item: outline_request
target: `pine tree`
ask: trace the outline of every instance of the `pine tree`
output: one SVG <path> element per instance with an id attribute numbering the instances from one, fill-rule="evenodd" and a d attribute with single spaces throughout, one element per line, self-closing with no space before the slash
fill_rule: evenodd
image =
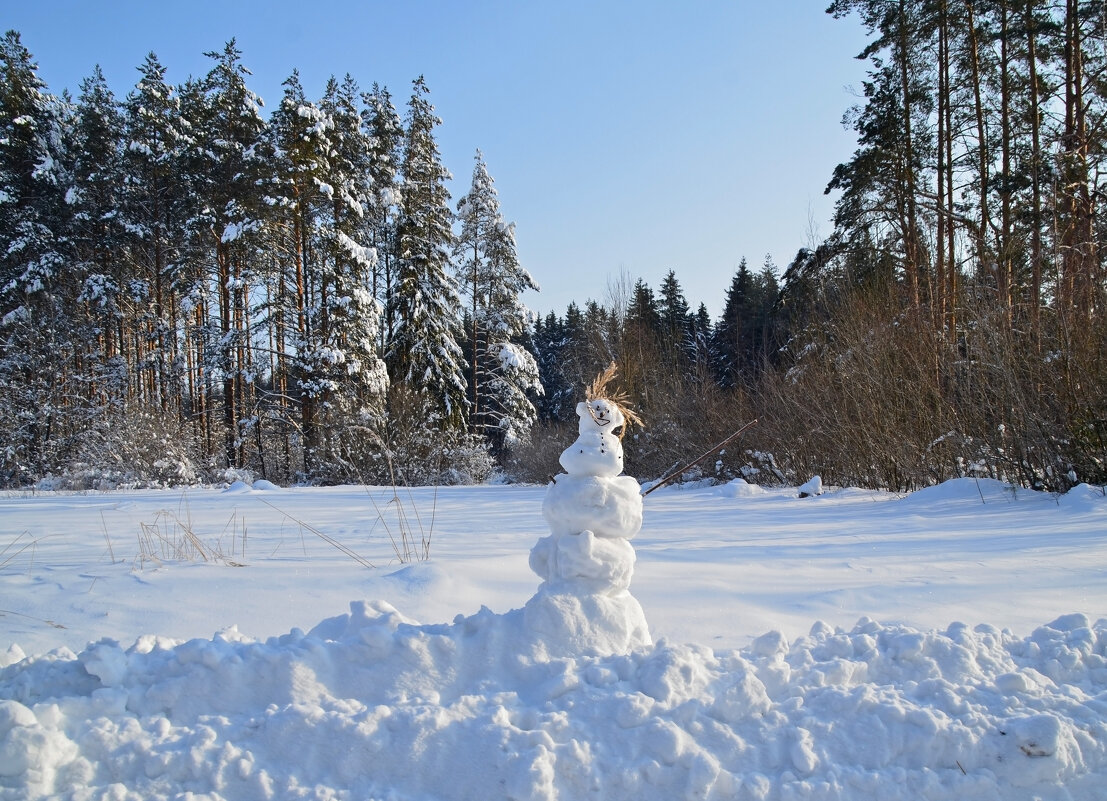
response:
<path id="1" fill-rule="evenodd" d="M 121 345 L 118 333 L 123 317 L 122 297 L 130 272 L 127 257 L 128 239 L 121 214 L 124 185 L 123 162 L 124 121 L 122 113 L 100 70 L 97 66 L 92 76 L 82 82 L 76 109 L 72 151 L 72 186 L 67 197 L 73 215 L 69 234 L 75 258 L 73 268 L 80 281 L 79 301 L 85 328 L 81 331 L 82 368 L 79 372 L 87 382 L 86 393 L 90 401 L 105 408 L 126 401 L 126 383 L 120 380 Z"/>
<path id="2" fill-rule="evenodd" d="M 398 273 L 391 313 L 396 328 L 386 358 L 392 383 L 399 384 L 425 400 L 428 426 L 459 430 L 463 426 L 467 400 L 462 362 L 463 352 L 459 345 L 458 290 L 449 269 L 453 240 L 449 192 L 445 183 L 450 175 L 442 165 L 433 131 L 441 123 L 427 97 L 429 91 L 421 75 L 413 83 L 413 92 L 408 107 L 402 175 Z"/>
<path id="3" fill-rule="evenodd" d="M 0 41 L 0 386 L 4 387 L 0 409 L 0 430 L 3 434 L 0 455 L 0 484 L 22 483 L 55 467 L 65 394 L 63 383 L 69 341 L 64 334 L 69 302 L 58 279 L 68 257 L 64 238 L 68 214 L 64 198 L 69 179 L 63 172 L 63 138 L 58 100 L 46 94 L 29 51 L 22 45 L 18 32 L 10 31 Z"/>
<path id="4" fill-rule="evenodd" d="M 873 58 L 873 68 L 864 86 L 866 105 L 851 115 L 859 146 L 850 161 L 837 167 L 827 190 L 842 190 L 835 212 L 835 226 L 856 236 L 859 243 L 870 237 L 887 251 L 895 251 L 909 304 L 919 307 L 927 269 L 919 205 L 925 147 L 921 143 L 931 105 L 925 94 L 924 68 L 930 64 L 927 38 L 933 26 L 921 20 L 922 3 L 899 0 L 891 3 L 875 0 L 835 0 L 827 10 L 837 17 L 856 12 L 879 36 L 861 56 Z M 987 198 L 986 188 L 980 197 Z"/>
<path id="5" fill-rule="evenodd" d="M 221 389 L 223 457 L 228 467 L 246 467 L 247 423 L 256 417 L 255 390 L 261 367 L 254 361 L 250 331 L 254 322 L 251 289 L 261 283 L 259 245 L 267 210 L 262 198 L 266 160 L 261 150 L 264 123 L 260 110 L 261 100 L 245 85 L 249 72 L 241 62 L 242 54 L 233 39 L 220 51 L 205 54 L 216 63 L 206 77 L 187 93 L 197 147 L 192 149 L 191 174 L 198 197 L 204 201 L 199 214 L 190 220 L 194 276 L 201 278 L 214 300 L 207 328 L 210 364 Z"/>
<path id="6" fill-rule="evenodd" d="M 375 200 L 370 183 L 370 145 L 361 127 L 358 86 L 349 75 L 341 85 L 331 79 L 320 107 L 330 122 L 330 145 L 325 176 L 330 202 L 321 232 L 320 344 L 327 358 L 318 360 L 326 366 L 324 454 L 327 463 L 338 462 L 348 472 L 338 478 L 358 478 L 367 459 L 375 452 L 383 420 L 384 398 L 388 383 L 387 371 L 377 354 L 380 309 L 372 291 L 373 271 L 379 258 L 372 245 L 372 221 L 367 214 Z"/>
<path id="7" fill-rule="evenodd" d="M 501 216 L 497 193 L 482 156 L 478 150 L 470 191 L 458 202 L 458 217 L 462 225 L 454 253 L 459 259 L 459 281 L 467 290 L 470 300 L 468 314 L 471 360 L 470 385 L 471 389 L 470 430 L 488 437 L 495 449 L 512 446 L 525 436 L 537 414 L 527 393 L 542 394 L 538 368 L 532 352 L 524 344 L 530 313 L 521 302 L 520 295 L 525 290 L 538 288 L 530 274 L 519 264 L 514 234 L 514 224 L 508 223 Z"/>
<path id="8" fill-rule="evenodd" d="M 382 350 L 386 349 L 391 339 L 394 326 L 388 311 L 393 308 L 392 297 L 396 274 L 398 238 L 396 229 L 400 199 L 398 179 L 404 135 L 403 126 L 387 88 L 375 84 L 364 99 L 366 106 L 362 113 L 363 127 L 368 138 L 369 152 L 368 168 L 373 196 L 368 212 L 371 239 L 370 243 L 378 255 L 372 278 L 372 293 L 386 313 L 380 332 Z"/>
<path id="9" fill-rule="evenodd" d="M 129 402 L 144 410 L 170 410 L 192 420 L 202 441 L 209 433 L 204 386 L 209 379 L 204 342 L 196 336 L 204 324 L 206 296 L 198 280 L 184 268 L 186 224 L 196 208 L 184 155 L 194 148 L 190 122 L 183 118 L 180 94 L 165 81 L 165 68 L 151 52 L 139 69 L 140 79 L 123 103 L 124 132 L 121 224 L 125 233 L 127 266 L 119 297 L 119 323 L 114 345 L 109 336 L 107 348 L 119 352 L 119 361 L 127 366 Z"/>
<path id="10" fill-rule="evenodd" d="M 320 259 L 322 249 L 319 234 L 333 194 L 329 181 L 330 130 L 334 122 L 306 96 L 296 71 L 285 81 L 282 101 L 272 115 L 267 134 L 274 153 L 269 198 L 278 219 L 275 235 L 275 248 L 280 257 L 270 281 L 270 322 L 276 355 L 274 366 L 274 389 L 282 424 L 293 412 L 285 403 L 294 402 L 303 453 L 303 469 L 309 476 L 320 472 L 324 449 L 323 406 L 329 387 L 327 350 L 321 333 L 323 281 Z"/>

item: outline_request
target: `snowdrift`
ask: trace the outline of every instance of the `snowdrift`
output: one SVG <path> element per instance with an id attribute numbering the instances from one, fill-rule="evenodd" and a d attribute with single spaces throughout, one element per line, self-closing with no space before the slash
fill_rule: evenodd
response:
<path id="1" fill-rule="evenodd" d="M 384 602 L 357 602 L 346 614 L 262 643 L 229 630 L 213 638 L 179 643 L 145 636 L 126 649 L 107 639 L 83 650 L 28 658 L 0 670 L 0 798 L 218 799 L 457 799 L 905 799 L 1101 799 L 1107 797 L 1107 622 L 1077 614 L 1061 617 L 1023 639 L 989 626 L 926 632 L 862 619 L 850 632 L 817 623 L 808 635 L 790 642 L 779 632 L 766 633 L 745 649 L 724 651 L 662 641 L 626 654 L 553 659 L 524 635 L 521 609 L 500 616 L 486 610 L 446 625 L 418 625 Z"/>

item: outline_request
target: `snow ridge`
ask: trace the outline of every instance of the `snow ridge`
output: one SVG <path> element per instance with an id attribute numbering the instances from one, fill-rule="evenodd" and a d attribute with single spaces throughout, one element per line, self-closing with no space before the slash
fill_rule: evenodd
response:
<path id="1" fill-rule="evenodd" d="M 1107 621 L 1076 614 L 1060 618 L 1021 639 L 987 625 L 926 632 L 862 619 L 850 632 L 820 624 L 791 644 L 780 632 L 768 632 L 742 650 L 719 651 L 662 641 L 621 655 L 551 658 L 526 633 L 521 609 L 499 616 L 486 609 L 447 625 L 419 625 L 380 601 L 351 603 L 350 613 L 261 642 L 228 630 L 210 639 L 178 642 L 145 636 L 126 649 L 112 640 L 24 659 L 0 671 L 0 798 L 70 798 L 169 799 L 191 794 L 210 798 L 463 799 L 906 799 L 1098 799 L 1107 785 Z"/>

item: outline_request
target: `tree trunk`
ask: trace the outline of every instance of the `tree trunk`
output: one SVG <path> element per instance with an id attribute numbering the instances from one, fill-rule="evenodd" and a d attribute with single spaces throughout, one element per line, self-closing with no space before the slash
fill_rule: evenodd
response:
<path id="1" fill-rule="evenodd" d="M 1066 91 L 1064 132 L 1062 139 L 1062 196 L 1061 201 L 1062 223 L 1061 239 L 1062 273 L 1062 296 L 1078 315 L 1077 325 L 1092 313 L 1096 266 L 1096 246 L 1094 236 L 1094 208 L 1089 184 L 1088 167 L 1088 143 L 1086 109 L 1084 102 L 1084 80 L 1082 32 L 1078 16 L 1079 0 L 1067 0 L 1065 28 Z"/>
<path id="2" fill-rule="evenodd" d="M 1010 103 L 1011 97 L 1009 51 L 1008 42 L 1009 26 L 1007 0 L 999 2 L 1000 26 L 1000 98 L 1001 150 L 1001 168 L 1004 180 L 1001 202 L 999 239 L 996 250 L 997 254 L 996 274 L 997 294 L 1000 306 L 1010 322 L 1013 296 L 1013 282 L 1014 274 L 1013 263 L 1012 218 L 1011 153 L 1012 143 Z"/>
<path id="3" fill-rule="evenodd" d="M 985 274 L 992 267 L 987 244 L 987 232 L 990 222 L 988 195 L 990 190 L 989 181 L 989 156 L 982 95 L 979 41 L 975 13 L 974 3 L 970 0 L 966 5 L 968 21 L 970 75 L 974 99 L 974 107 L 978 148 L 978 167 L 980 220 L 975 236 L 978 262 L 977 269 L 978 276 Z"/>
<path id="4" fill-rule="evenodd" d="M 940 0 L 938 21 L 937 114 L 936 214 L 937 218 L 935 266 L 935 285 L 933 295 L 933 316 L 936 332 L 944 331 L 947 310 L 946 291 L 946 274 L 947 270 L 945 238 L 947 218 L 952 217 L 952 209 L 945 206 L 946 154 L 946 107 L 950 104 L 949 87 L 948 13 L 946 0 Z M 949 269 L 954 269 L 951 262 Z"/>
<path id="5" fill-rule="evenodd" d="M 223 340 L 219 346 L 222 375 L 224 456 L 229 467 L 236 467 L 236 421 L 234 367 L 233 360 L 227 340 L 232 330 L 231 265 L 227 244 L 218 241 L 215 250 L 217 267 L 220 331 Z"/>
<path id="6" fill-rule="evenodd" d="M 911 50 L 906 7 L 906 0 L 899 0 L 899 62 L 903 109 L 904 135 L 904 151 L 903 158 L 905 185 L 906 218 L 904 224 L 905 269 L 910 299 L 913 308 L 918 309 L 920 305 L 919 274 L 920 251 L 918 239 L 916 200 L 916 181 L 914 171 L 914 145 L 912 135 L 912 108 L 910 90 L 909 58 Z"/>
<path id="7" fill-rule="evenodd" d="M 474 243 L 473 252 L 472 295 L 471 311 L 472 317 L 472 390 L 473 401 L 470 418 L 470 433 L 477 434 L 480 409 L 479 403 L 480 399 L 479 393 L 478 356 L 479 339 L 478 318 L 479 294 L 478 290 L 479 272 L 479 251 L 476 243 Z"/>
<path id="8" fill-rule="evenodd" d="M 1040 332 L 1040 315 L 1042 272 L 1042 175 L 1041 120 L 1037 65 L 1037 30 L 1033 11 L 1036 4 L 1033 0 L 1028 0 L 1025 5 L 1025 21 L 1027 40 L 1027 53 L 1031 114 L 1031 187 L 1032 195 L 1030 245 L 1031 286 L 1029 299 L 1031 328 L 1036 338 Z"/>

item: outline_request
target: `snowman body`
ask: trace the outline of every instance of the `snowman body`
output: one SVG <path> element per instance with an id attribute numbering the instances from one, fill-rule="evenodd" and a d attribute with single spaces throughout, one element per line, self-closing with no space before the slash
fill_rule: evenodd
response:
<path id="1" fill-rule="evenodd" d="M 531 568 L 544 580 L 537 593 L 528 603 L 524 613 L 529 628 L 554 656 L 584 653 L 621 653 L 651 642 L 642 608 L 628 591 L 636 558 L 630 542 L 642 525 L 642 501 L 637 480 L 623 475 L 623 445 L 617 432 L 626 422 L 619 405 L 599 397 L 578 404 L 578 437 L 561 455 L 560 462 L 566 473 L 560 474 L 548 488 L 542 511 L 552 533 L 535 544 L 530 557 Z"/>

